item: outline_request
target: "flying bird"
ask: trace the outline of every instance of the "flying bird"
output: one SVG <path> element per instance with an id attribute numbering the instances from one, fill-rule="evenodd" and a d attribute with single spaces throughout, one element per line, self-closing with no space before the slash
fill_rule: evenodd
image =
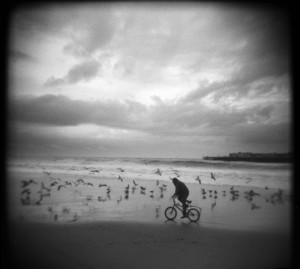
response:
<path id="1" fill-rule="evenodd" d="M 199 182 L 200 185 L 201 183 L 201 181 L 199 176 L 196 177 L 198 178 L 194 179 Z"/>
<path id="2" fill-rule="evenodd" d="M 137 186 L 138 185 L 135 181 L 134 179 L 133 182 L 134 186 Z"/>
<path id="3" fill-rule="evenodd" d="M 63 187 L 67 188 L 66 187 L 65 185 L 59 185 L 57 188 L 58 191 Z"/>
<path id="4" fill-rule="evenodd" d="M 28 189 L 24 189 L 21 193 L 22 194 L 26 193 L 28 196 L 31 192 L 30 189 L 26 188 Z"/>
<path id="5" fill-rule="evenodd" d="M 244 183 L 247 184 L 252 181 L 252 178 L 250 177 L 246 179 L 248 180 Z"/>
<path id="6" fill-rule="evenodd" d="M 160 177 L 162 173 L 159 168 L 158 168 L 156 172 L 154 173 L 160 175 Z"/>
<path id="7" fill-rule="evenodd" d="M 22 186 L 20 187 L 24 187 L 23 188 L 29 185 L 30 184 L 37 184 L 37 182 L 36 182 L 32 179 L 28 179 L 30 180 L 25 181 L 27 180 L 22 180 L 21 182 Z"/>
<path id="8" fill-rule="evenodd" d="M 217 180 L 216 179 L 213 173 L 211 171 L 211 177 L 213 180 Z"/>
<path id="9" fill-rule="evenodd" d="M 119 174 L 118 180 L 121 180 L 123 183 L 123 179 Z"/>
<path id="10" fill-rule="evenodd" d="M 47 191 L 48 192 L 52 191 L 51 190 L 51 189 L 46 187 L 42 181 L 42 185 L 41 187 L 42 191 L 43 189 Z"/>

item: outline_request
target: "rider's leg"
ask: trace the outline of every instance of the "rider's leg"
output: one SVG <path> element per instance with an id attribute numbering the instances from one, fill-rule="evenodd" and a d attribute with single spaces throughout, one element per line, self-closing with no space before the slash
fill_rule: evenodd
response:
<path id="1" fill-rule="evenodd" d="M 184 196 L 180 196 L 176 198 L 182 203 L 183 209 L 183 216 L 187 215 L 186 214 L 186 211 L 187 207 L 188 207 L 186 203 L 187 199 L 187 196 L 189 195 L 182 195 Z"/>

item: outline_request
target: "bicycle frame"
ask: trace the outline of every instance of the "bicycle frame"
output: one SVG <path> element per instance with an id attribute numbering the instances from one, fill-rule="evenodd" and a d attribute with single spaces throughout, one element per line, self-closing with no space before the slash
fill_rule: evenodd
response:
<path id="1" fill-rule="evenodd" d="M 183 212 L 183 208 L 182 204 L 181 204 L 175 200 L 177 198 L 172 198 L 173 200 L 173 207 L 175 207 L 182 212 Z M 187 209 L 193 208 L 197 208 L 197 209 L 201 210 L 201 208 L 197 206 L 191 204 L 187 204 Z"/>

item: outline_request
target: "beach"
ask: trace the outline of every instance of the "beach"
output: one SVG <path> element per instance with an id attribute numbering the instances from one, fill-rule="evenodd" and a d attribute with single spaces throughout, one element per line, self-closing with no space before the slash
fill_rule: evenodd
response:
<path id="1" fill-rule="evenodd" d="M 57 224 L 18 223 L 11 226 L 11 245 L 12 253 L 11 257 L 15 268 L 137 268 L 228 268 L 288 268 L 291 264 L 290 233 L 224 230 L 198 226 L 190 223 L 170 223 L 157 225 L 153 224 L 120 222 L 100 222 L 98 223 L 57 225 Z"/>
<path id="2" fill-rule="evenodd" d="M 220 173 L 215 172 L 217 179 L 199 183 L 194 179 L 189 181 L 181 174 L 179 178 L 186 183 L 190 191 L 189 199 L 200 208 L 201 215 L 198 222 L 193 223 L 186 219 L 181 219 L 180 211 L 175 221 L 167 221 L 164 212 L 167 207 L 172 205 L 170 198 L 175 189 L 170 179 L 171 172 L 167 173 L 167 166 L 159 165 L 164 174 L 158 175 L 156 171 L 157 163 L 149 170 L 149 164 L 143 164 L 151 174 L 128 162 L 126 168 L 120 171 L 120 162 L 112 162 L 105 168 L 104 163 L 92 166 L 86 171 L 73 163 L 64 172 L 52 163 L 36 170 L 36 164 L 30 163 L 27 158 L 25 165 L 9 166 L 8 181 L 9 245 L 10 256 L 9 261 L 18 268 L 178 268 L 289 268 L 292 263 L 292 214 L 291 209 L 292 199 L 290 189 L 258 186 L 260 182 L 255 185 L 247 179 L 246 184 L 222 184 Z M 186 164 L 184 168 L 176 167 L 178 172 L 185 170 L 186 178 L 194 176 Z"/>

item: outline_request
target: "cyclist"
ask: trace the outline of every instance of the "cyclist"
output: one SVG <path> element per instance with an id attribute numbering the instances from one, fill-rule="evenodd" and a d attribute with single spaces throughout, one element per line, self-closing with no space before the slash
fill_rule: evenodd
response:
<path id="1" fill-rule="evenodd" d="M 185 218 L 187 217 L 186 210 L 188 206 L 187 203 L 191 203 L 191 201 L 187 200 L 187 198 L 189 195 L 189 191 L 187 187 L 184 183 L 180 181 L 176 178 L 172 178 L 172 181 L 175 186 L 175 192 L 172 197 L 173 198 L 177 198 L 182 203 L 183 209 L 183 216 L 180 218 Z"/>

